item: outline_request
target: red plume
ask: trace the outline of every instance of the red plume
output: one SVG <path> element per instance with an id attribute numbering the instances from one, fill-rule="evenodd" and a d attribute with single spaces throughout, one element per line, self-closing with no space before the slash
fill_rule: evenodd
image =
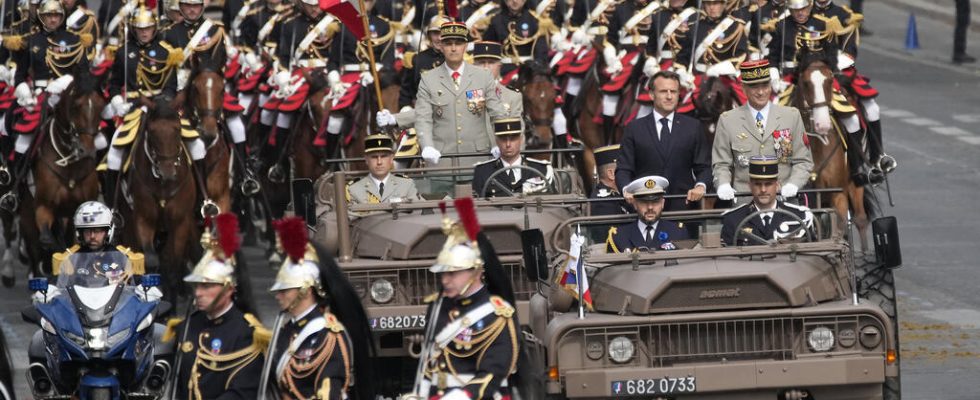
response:
<path id="1" fill-rule="evenodd" d="M 239 226 L 239 222 L 237 216 L 232 213 L 227 212 L 218 215 L 215 219 L 218 243 L 225 258 L 230 258 L 237 252 L 240 247 Z"/>
<path id="2" fill-rule="evenodd" d="M 459 17 L 459 13 L 458 0 L 446 0 L 446 11 L 448 15 L 451 19 L 455 21 Z"/>
<path id="3" fill-rule="evenodd" d="M 439 209 L 440 209 L 443 216 L 445 216 L 447 211 L 447 205 L 445 201 L 441 201 L 438 203 Z"/>
<path id="4" fill-rule="evenodd" d="M 470 240 L 475 241 L 477 240 L 477 235 L 480 231 L 480 227 L 476 213 L 473 199 L 469 197 L 455 199 L 454 203 L 457 213 Z"/>
<path id="5" fill-rule="evenodd" d="M 296 262 L 304 258 L 308 241 L 308 235 L 305 221 L 300 217 L 288 217 L 275 222 L 274 226 L 278 233 L 283 250 L 292 261 Z"/>

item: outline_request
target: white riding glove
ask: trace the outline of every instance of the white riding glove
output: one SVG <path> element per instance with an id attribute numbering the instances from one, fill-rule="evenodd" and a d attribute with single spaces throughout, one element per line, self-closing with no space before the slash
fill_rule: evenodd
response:
<path id="1" fill-rule="evenodd" d="M 371 73 L 366 71 L 367 72 L 362 72 L 360 75 L 359 81 L 361 85 L 366 87 L 371 85 L 374 83 L 374 79 L 372 74 Z"/>
<path id="2" fill-rule="evenodd" d="M 500 150 L 501 149 L 497 146 L 494 146 L 491 150 L 491 154 L 493 158 L 499 158 L 501 153 Z"/>
<path id="3" fill-rule="evenodd" d="M 724 200 L 734 200 L 736 192 L 730 184 L 725 183 L 720 186 L 717 190 L 717 194 L 719 199 Z"/>
<path id="4" fill-rule="evenodd" d="M 790 183 L 786 183 L 788 184 L 782 186 L 781 193 L 784 198 L 788 198 L 795 197 L 797 194 L 799 189 L 797 185 Z"/>
<path id="5" fill-rule="evenodd" d="M 123 99 L 121 95 L 115 95 L 111 100 L 111 106 L 115 112 L 115 116 L 121 117 L 125 116 L 129 112 L 131 105 Z"/>
<path id="6" fill-rule="evenodd" d="M 646 59 L 642 71 L 644 75 L 648 78 L 650 78 L 660 70 L 660 66 L 658 61 L 655 57 L 651 56 Z"/>
<path id="7" fill-rule="evenodd" d="M 432 164 L 438 164 L 441 157 L 441 152 L 434 148 L 429 146 L 422 149 L 422 157 L 427 163 Z"/>
<path id="8" fill-rule="evenodd" d="M 17 99 L 17 104 L 23 107 L 27 108 L 31 108 L 37 104 L 36 98 L 33 92 L 26 82 L 22 82 L 16 87 L 15 92 L 15 96 Z"/>
<path id="9" fill-rule="evenodd" d="M 393 126 L 397 127 L 397 121 L 395 117 L 391 114 L 389 110 L 385 109 L 377 112 L 376 117 L 376 121 L 379 127 L 383 128 L 389 126 Z"/>
<path id="10" fill-rule="evenodd" d="M 162 292 L 156 287 L 151 287 L 148 289 L 141 285 L 136 287 L 135 293 L 138 298 L 144 302 L 152 302 L 160 300 L 162 297 Z"/>
<path id="11" fill-rule="evenodd" d="M 605 72 L 611 75 L 615 75 L 619 73 L 623 70 L 623 66 L 621 61 L 619 55 L 614 47 L 610 45 L 603 48 L 602 54 L 606 65 Z"/>

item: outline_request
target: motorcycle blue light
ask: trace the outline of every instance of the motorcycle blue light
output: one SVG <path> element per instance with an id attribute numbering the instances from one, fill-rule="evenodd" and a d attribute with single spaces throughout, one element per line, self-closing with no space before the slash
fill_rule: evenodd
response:
<path id="1" fill-rule="evenodd" d="M 152 287 L 156 287 L 160 286 L 161 282 L 161 274 L 147 274 L 142 277 L 141 285 L 147 288 Z"/>
<path id="2" fill-rule="evenodd" d="M 28 284 L 29 290 L 34 292 L 41 291 L 47 291 L 48 286 L 48 282 L 47 278 L 41 277 L 39 278 L 34 278 L 30 279 Z"/>

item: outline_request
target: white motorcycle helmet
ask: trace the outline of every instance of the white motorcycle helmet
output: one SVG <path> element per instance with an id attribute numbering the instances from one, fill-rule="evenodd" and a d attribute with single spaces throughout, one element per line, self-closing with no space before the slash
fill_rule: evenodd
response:
<path id="1" fill-rule="evenodd" d="M 113 242 L 114 236 L 114 230 L 113 217 L 111 209 L 101 202 L 95 201 L 89 201 L 80 205 L 77 209 L 73 219 L 76 235 L 76 239 L 80 244 L 83 240 L 81 233 L 82 229 L 95 228 L 106 228 L 108 231 L 106 239 L 106 244 Z"/>

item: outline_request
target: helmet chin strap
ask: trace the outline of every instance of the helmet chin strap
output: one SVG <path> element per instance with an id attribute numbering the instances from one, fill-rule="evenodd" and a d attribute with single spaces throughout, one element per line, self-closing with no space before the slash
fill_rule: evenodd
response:
<path id="1" fill-rule="evenodd" d="M 299 289 L 298 295 L 289 303 L 283 311 L 292 314 L 291 310 L 292 310 L 298 305 L 299 301 L 306 298 L 310 293 L 310 287 L 304 287 Z"/>
<path id="2" fill-rule="evenodd" d="M 477 267 L 479 268 L 474 269 L 474 273 L 473 276 L 460 291 L 459 296 L 465 296 L 468 291 L 474 284 L 478 282 L 480 275 L 479 273 L 482 269 L 482 267 Z"/>
<path id="3" fill-rule="evenodd" d="M 218 301 L 229 289 L 232 286 L 230 282 L 226 282 L 222 287 L 221 291 L 217 295 L 212 302 L 208 306 L 205 312 L 208 316 L 212 315 L 218 303 Z"/>

